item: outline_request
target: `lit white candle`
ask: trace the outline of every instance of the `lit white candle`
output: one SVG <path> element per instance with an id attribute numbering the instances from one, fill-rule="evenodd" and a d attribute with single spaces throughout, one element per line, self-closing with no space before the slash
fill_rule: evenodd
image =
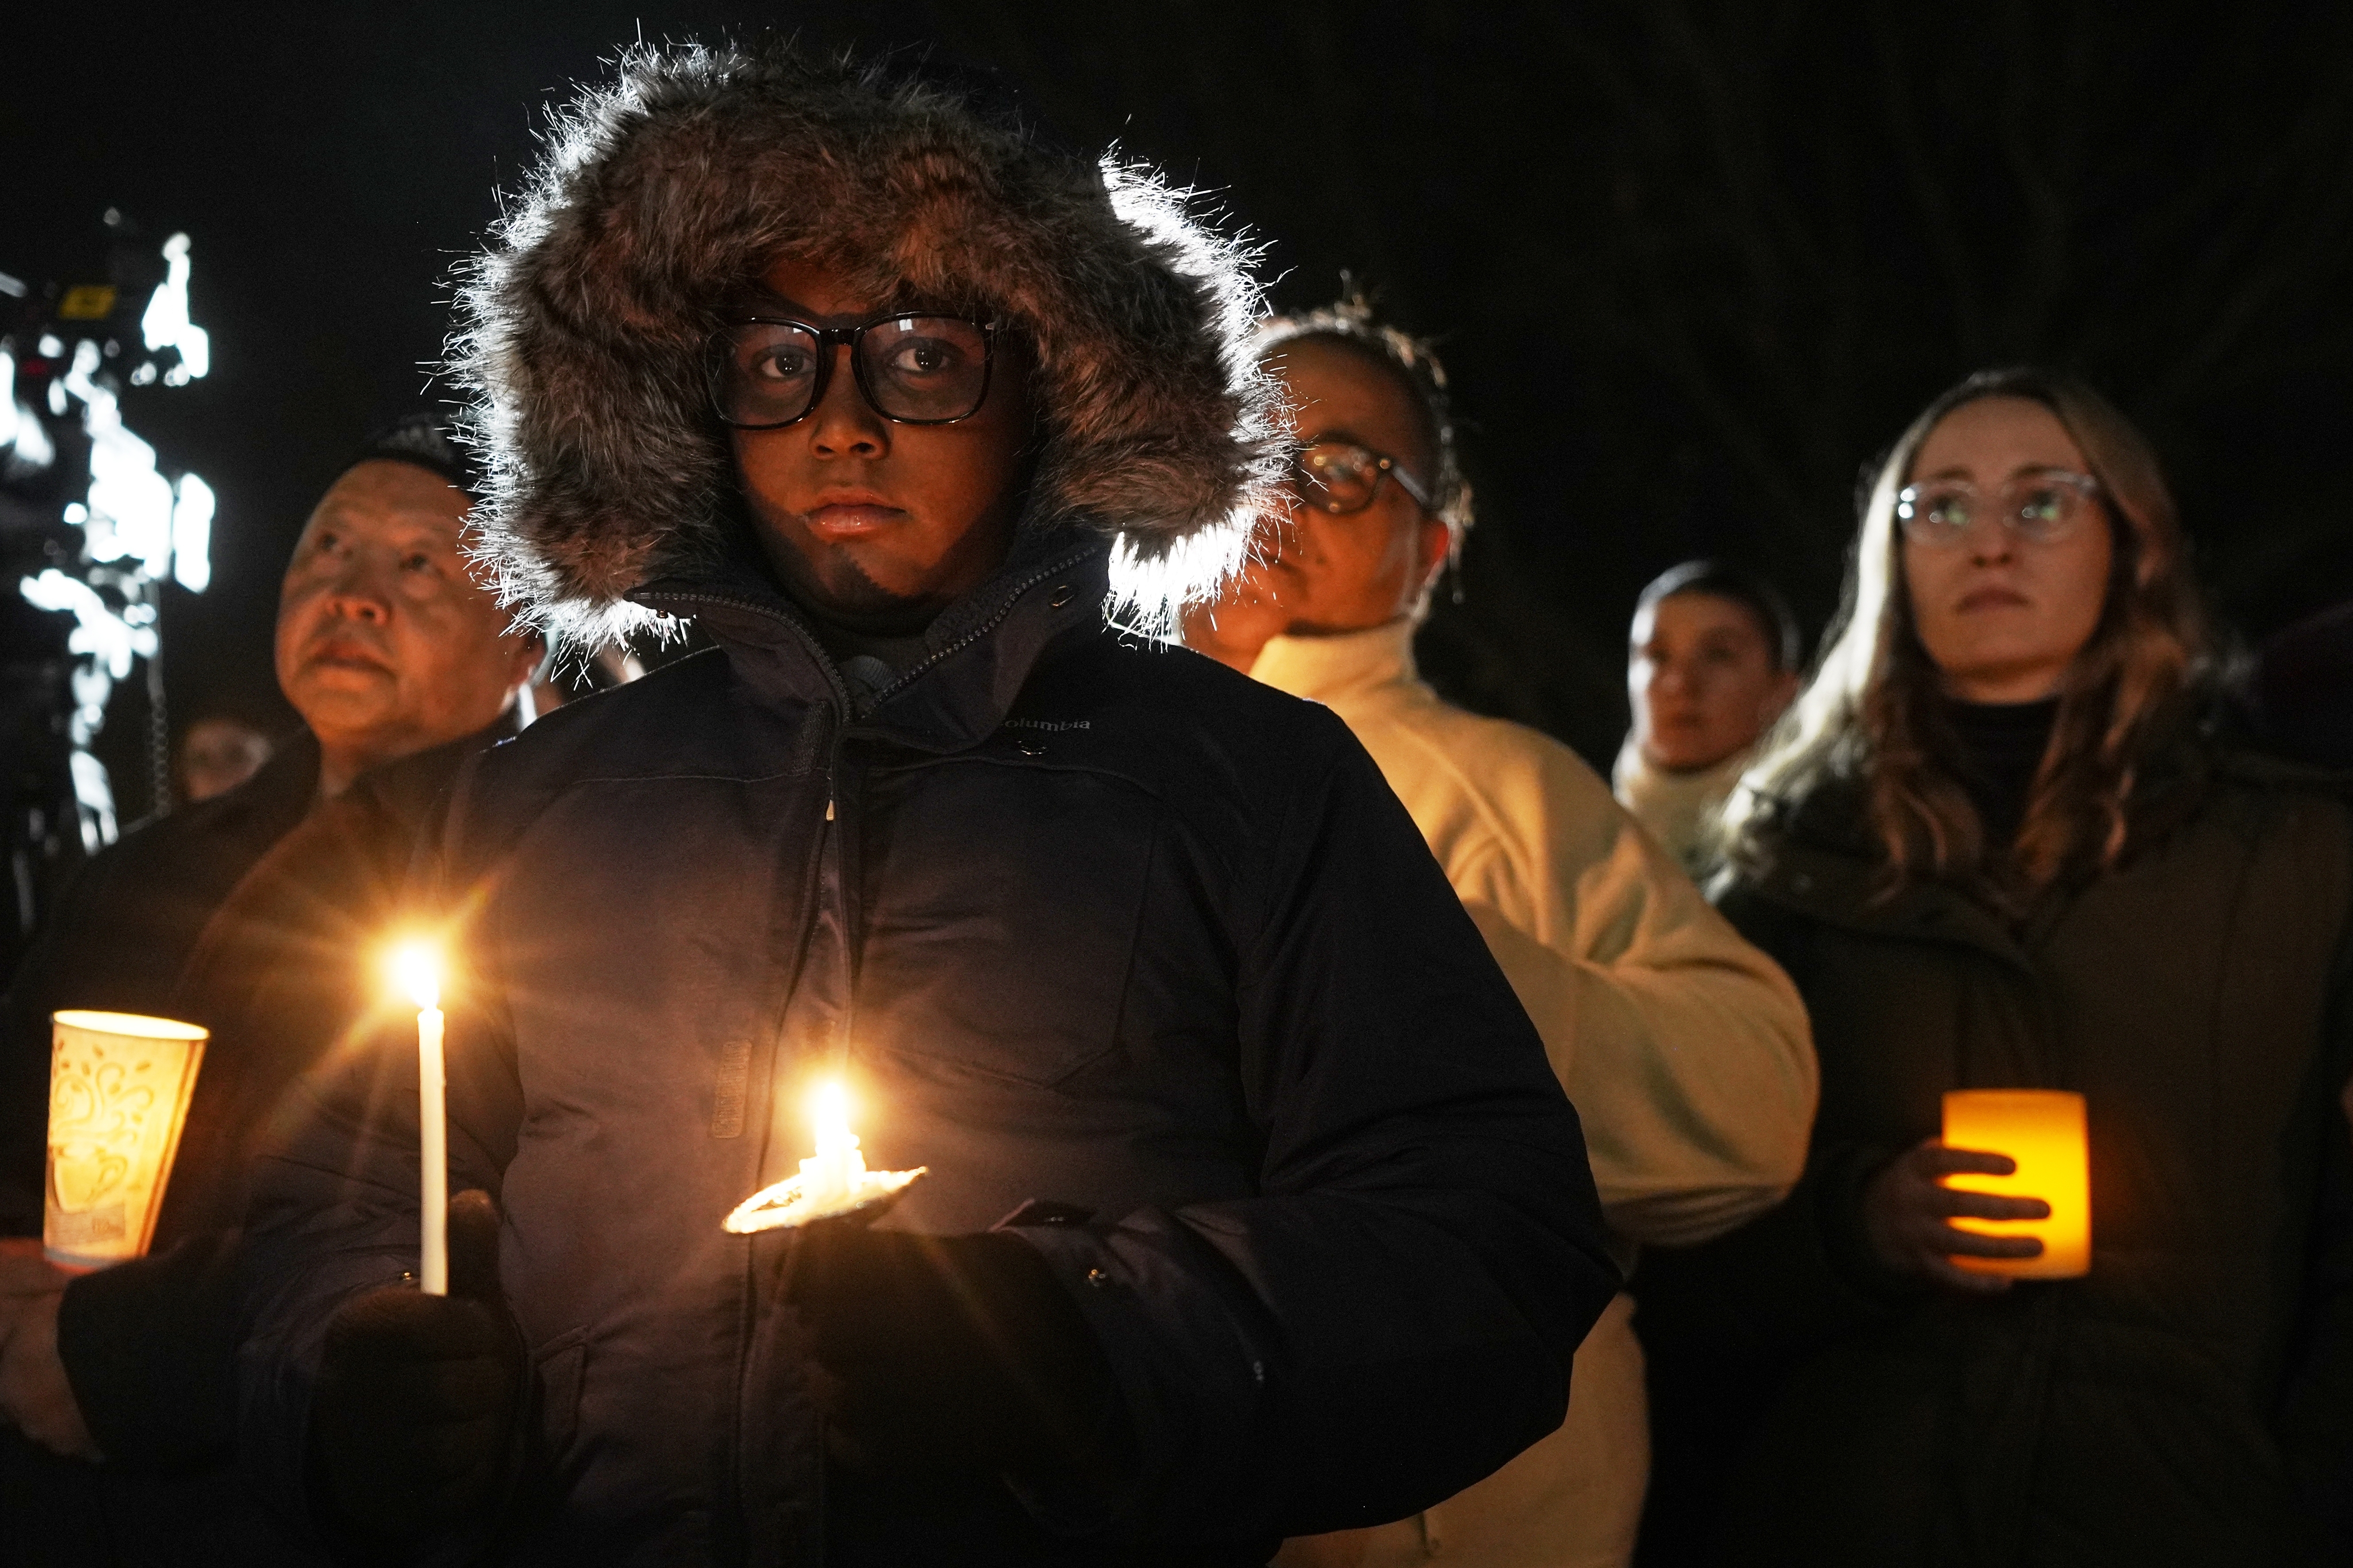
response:
<path id="1" fill-rule="evenodd" d="M 438 964 L 431 949 L 421 942 L 402 947 L 395 960 L 400 982 L 418 1007 L 417 1019 L 420 1106 L 420 1215 L 421 1247 L 418 1275 L 420 1290 L 426 1294 L 448 1294 L 448 1171 L 444 1053 L 444 1015 L 439 1009 Z"/>
<path id="2" fill-rule="evenodd" d="M 825 1080 L 813 1092 L 808 1105 L 816 1140 L 815 1156 L 801 1161 L 802 1190 L 811 1202 L 828 1205 L 856 1194 L 866 1173 L 859 1141 L 849 1130 L 847 1090 L 839 1080 Z"/>
<path id="3" fill-rule="evenodd" d="M 857 1138 L 849 1130 L 849 1093 L 839 1079 L 825 1079 L 817 1084 L 806 1103 L 816 1137 L 816 1154 L 800 1161 L 797 1173 L 754 1193 L 725 1217 L 722 1226 L 728 1234 L 744 1235 L 799 1226 L 891 1202 L 924 1174 L 926 1170 L 869 1172 Z"/>

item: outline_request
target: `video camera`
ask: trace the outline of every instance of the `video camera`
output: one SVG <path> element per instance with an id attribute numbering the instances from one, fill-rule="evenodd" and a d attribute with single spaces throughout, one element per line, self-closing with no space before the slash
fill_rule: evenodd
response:
<path id="1" fill-rule="evenodd" d="M 153 447 L 123 426 L 119 401 L 125 387 L 185 384 L 209 371 L 209 338 L 188 319 L 189 238 L 180 234 L 154 246 L 121 211 L 108 209 L 100 254 L 72 275 L 37 285 L 0 271 L 0 795 L 14 906 L 0 925 L 0 973 L 10 970 L 68 871 L 116 837 L 116 804 L 106 769 L 91 751 L 116 685 L 145 665 L 154 802 L 168 801 L 168 758 L 160 664 L 159 592 L 167 576 L 195 593 L 208 584 L 213 494 L 196 474 L 160 470 Z"/>

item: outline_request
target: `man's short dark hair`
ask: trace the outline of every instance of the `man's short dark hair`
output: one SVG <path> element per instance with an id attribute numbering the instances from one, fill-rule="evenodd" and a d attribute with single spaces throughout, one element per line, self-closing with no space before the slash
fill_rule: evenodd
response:
<path id="1" fill-rule="evenodd" d="M 438 414 L 421 411 L 412 413 L 373 433 L 363 447 L 349 457 L 336 477 L 367 461 L 395 461 L 423 468 L 473 499 L 478 483 L 463 451 L 453 440 L 447 426 Z"/>
<path id="2" fill-rule="evenodd" d="M 1776 671 L 1795 671 L 1803 658 L 1802 636 L 1796 617 L 1783 595 L 1767 578 L 1730 563 L 1704 559 L 1684 562 L 1660 574 L 1641 592 L 1635 609 L 1636 617 L 1667 597 L 1684 593 L 1708 594 L 1741 604 L 1757 618 Z"/>

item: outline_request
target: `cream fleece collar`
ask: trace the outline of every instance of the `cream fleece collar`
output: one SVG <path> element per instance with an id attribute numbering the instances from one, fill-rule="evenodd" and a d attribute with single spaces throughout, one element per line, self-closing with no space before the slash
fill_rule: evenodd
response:
<path id="1" fill-rule="evenodd" d="M 1402 617 L 1366 630 L 1326 636 L 1277 636 L 1264 646 L 1249 672 L 1254 679 L 1295 696 L 1333 705 L 1385 689 L 1418 685 L 1418 674 L 1411 647 L 1416 626 L 1410 617 Z"/>
<path id="2" fill-rule="evenodd" d="M 1755 758 L 1750 751 L 1737 752 L 1710 768 L 1686 773 L 1671 773 L 1648 764 L 1630 731 L 1612 769 L 1613 791 L 1622 805 L 1672 852 L 1688 864 L 1694 858 L 1706 820 L 1730 795 L 1744 770 Z"/>

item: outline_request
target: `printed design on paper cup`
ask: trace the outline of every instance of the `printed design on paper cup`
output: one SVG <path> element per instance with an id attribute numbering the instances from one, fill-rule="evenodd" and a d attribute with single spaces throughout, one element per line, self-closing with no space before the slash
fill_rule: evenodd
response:
<path id="1" fill-rule="evenodd" d="M 45 1246 L 50 1260 L 88 1268 L 142 1256 L 151 1241 L 207 1034 L 202 1027 L 175 1020 L 68 1009 L 54 1015 L 44 1219 Z"/>
<path id="2" fill-rule="evenodd" d="M 159 1103 L 152 1060 L 114 1060 L 103 1045 L 93 1045 L 86 1055 L 77 1054 L 56 1062 L 50 1112 L 49 1178 L 62 1232 L 56 1239 L 68 1245 L 119 1237 L 124 1232 L 124 1205 L 121 1190 L 144 1144 L 153 1134 Z"/>

